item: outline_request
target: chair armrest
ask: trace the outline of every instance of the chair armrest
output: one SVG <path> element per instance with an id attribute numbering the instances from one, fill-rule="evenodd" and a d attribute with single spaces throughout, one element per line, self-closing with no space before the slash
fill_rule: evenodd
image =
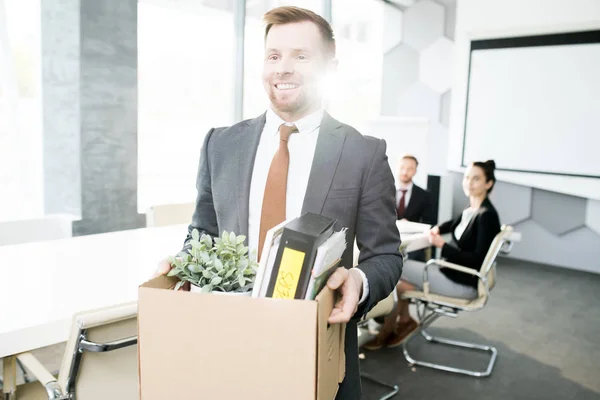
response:
<path id="1" fill-rule="evenodd" d="M 382 317 L 386 316 L 396 309 L 398 301 L 397 296 L 396 287 L 390 295 L 376 304 L 363 318 L 363 322 L 373 318 Z"/>
<path id="2" fill-rule="evenodd" d="M 48 399 L 63 399 L 65 398 L 59 385 L 56 378 L 40 363 L 38 359 L 30 353 L 22 353 L 17 356 L 17 358 L 24 366 L 28 371 L 32 373 L 45 388 L 48 395 Z"/>
<path id="3" fill-rule="evenodd" d="M 106 352 L 115 350 L 137 344 L 137 336 L 131 337 L 107 343 L 99 343 L 93 342 L 83 339 L 80 343 L 79 347 L 79 351 L 98 352 Z"/>
<path id="4" fill-rule="evenodd" d="M 465 273 L 473 276 L 477 276 L 479 280 L 483 282 L 485 289 L 486 293 L 490 292 L 489 291 L 487 279 L 481 275 L 481 273 L 473 269 L 469 268 L 443 260 L 439 259 L 433 259 L 428 261 L 424 267 L 423 274 L 423 291 L 427 297 L 429 294 L 428 267 L 433 264 L 437 264 L 437 265 Z"/>
<path id="5" fill-rule="evenodd" d="M 477 271 L 471 268 L 469 268 L 443 260 L 439 259 L 432 259 L 427 262 L 425 269 L 426 271 L 430 264 L 436 264 L 442 267 L 444 267 L 465 273 L 482 278 L 482 275 Z"/>
<path id="6" fill-rule="evenodd" d="M 41 364 L 37 358 L 30 353 L 24 353 L 17 356 L 17 358 L 39 381 L 44 386 L 48 383 L 52 381 L 56 381 L 56 378 Z"/>

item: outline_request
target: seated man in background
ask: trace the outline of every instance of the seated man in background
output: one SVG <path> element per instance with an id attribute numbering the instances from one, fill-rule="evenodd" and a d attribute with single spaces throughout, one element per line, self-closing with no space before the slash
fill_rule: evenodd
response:
<path id="1" fill-rule="evenodd" d="M 417 171 L 418 161 L 413 155 L 405 155 L 401 158 L 399 166 L 398 183 L 396 199 L 397 211 L 397 220 L 405 220 L 432 225 L 435 221 L 433 206 L 430 193 L 413 183 L 413 178 Z"/>
<path id="2" fill-rule="evenodd" d="M 413 183 L 413 178 L 417 171 L 418 161 L 415 156 L 407 154 L 400 159 L 398 174 L 398 183 L 396 195 L 397 217 L 398 220 L 406 220 L 411 222 L 424 223 L 432 226 L 435 222 L 434 211 L 430 193 Z M 426 261 L 426 254 L 424 249 L 409 253 L 408 258 L 421 261 Z"/>

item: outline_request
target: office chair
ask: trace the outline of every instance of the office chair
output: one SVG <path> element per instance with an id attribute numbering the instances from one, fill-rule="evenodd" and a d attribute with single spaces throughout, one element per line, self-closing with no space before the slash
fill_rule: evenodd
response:
<path id="1" fill-rule="evenodd" d="M 403 353 L 406 360 L 411 364 L 477 377 L 486 377 L 490 375 L 495 364 L 497 356 L 497 349 L 491 346 L 453 340 L 431 335 L 425 330 L 440 316 L 455 318 L 463 311 L 471 312 L 483 309 L 489 300 L 490 294 L 496 283 L 496 257 L 501 252 L 507 255 L 512 248 L 514 240 L 518 240 L 518 234 L 514 234 L 512 226 L 503 226 L 495 238 L 490 247 L 479 271 L 439 259 L 434 259 L 427 262 L 424 269 L 424 282 L 422 291 L 408 291 L 403 293 L 402 298 L 407 300 L 416 305 L 419 325 L 419 329 L 412 333 L 403 343 Z M 490 355 L 485 371 L 476 371 L 458 368 L 452 366 L 433 363 L 415 359 L 408 351 L 409 344 L 415 339 L 417 331 L 430 343 L 435 343 L 489 353 Z M 428 267 L 433 264 L 463 272 L 478 277 L 478 297 L 471 300 L 442 296 L 429 292 Z"/>
<path id="2" fill-rule="evenodd" d="M 111 307 L 79 313 L 74 316 L 71 332 L 66 348 L 58 377 L 53 376 L 31 353 L 22 353 L 16 357 L 38 381 L 17 387 L 16 392 L 19 400 L 66 399 L 92 400 L 99 399 L 129 399 L 138 398 L 137 328 L 137 301 Z"/>

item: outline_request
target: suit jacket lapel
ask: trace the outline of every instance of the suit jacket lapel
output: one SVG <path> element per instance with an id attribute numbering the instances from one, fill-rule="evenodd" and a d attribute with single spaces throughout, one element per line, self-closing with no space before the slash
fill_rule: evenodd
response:
<path id="1" fill-rule="evenodd" d="M 247 123 L 237 135 L 236 147 L 237 151 L 237 170 L 238 188 L 240 188 L 239 195 L 237 198 L 238 224 L 239 234 L 248 236 L 249 204 L 250 188 L 253 168 L 258 147 L 266 119 L 266 112 L 260 116 L 247 122 Z"/>
<path id="2" fill-rule="evenodd" d="M 473 216 L 467 225 L 461 237 L 461 239 L 467 236 L 467 235 L 471 235 L 471 231 L 473 228 L 476 219 L 479 218 L 480 214 L 486 209 L 489 204 L 489 198 L 488 200 L 486 197 L 477 211 Z"/>
<path id="3" fill-rule="evenodd" d="M 334 119 L 325 111 L 321 124 L 310 174 L 302 209 L 302 214 L 309 212 L 319 214 L 321 213 L 340 159 L 345 139 L 345 133 L 340 122 Z"/>

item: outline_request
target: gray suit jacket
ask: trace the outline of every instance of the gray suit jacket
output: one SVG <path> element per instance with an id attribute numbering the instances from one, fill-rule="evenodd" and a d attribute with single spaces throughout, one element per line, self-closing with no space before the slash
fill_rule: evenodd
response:
<path id="1" fill-rule="evenodd" d="M 338 393 L 337 399 L 360 399 L 361 390 L 359 372 L 356 321 L 376 304 L 390 294 L 400 279 L 402 268 L 402 258 L 399 250 L 400 238 L 396 223 L 395 190 L 394 179 L 387 161 L 385 141 L 362 135 L 352 127 L 341 123 L 325 113 L 322 121 L 302 210 L 337 219 L 336 231 L 346 226 L 348 246 L 342 257 L 342 266 L 352 268 L 354 237 L 360 250 L 359 267 L 365 274 L 369 283 L 369 295 L 347 327 L 346 344 L 346 377 Z M 218 236 L 223 230 L 248 235 L 249 198 L 251 178 L 258 144 L 265 122 L 265 113 L 257 118 L 240 122 L 230 127 L 211 129 L 206 136 L 200 158 L 197 185 L 198 192 L 195 210 L 189 230 L 197 229 L 202 233 Z M 189 233 L 183 248 L 187 245 L 191 237 Z"/>

